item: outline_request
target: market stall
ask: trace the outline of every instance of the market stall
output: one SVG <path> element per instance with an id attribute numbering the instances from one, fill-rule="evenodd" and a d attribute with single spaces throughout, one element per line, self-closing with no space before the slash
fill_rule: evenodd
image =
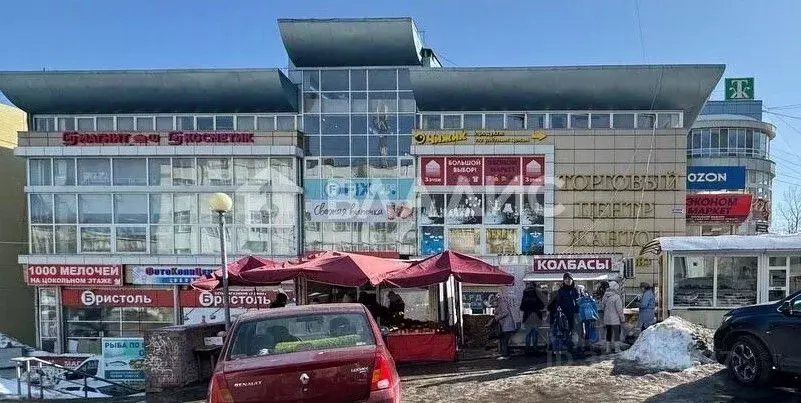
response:
<path id="1" fill-rule="evenodd" d="M 563 281 L 564 273 L 570 273 L 576 286 L 584 286 L 585 290 L 598 302 L 600 301 L 599 288 L 602 283 L 607 283 L 611 281 L 622 281 L 620 268 L 622 259 L 622 255 L 610 254 L 562 254 L 558 255 L 542 255 L 533 257 L 533 264 L 523 280 L 527 285 L 532 284 L 539 288 L 539 294 L 543 300 L 543 305 L 547 307 L 552 300 Z M 547 309 L 542 312 L 542 319 L 536 316 L 523 323 L 521 327 L 510 340 L 510 347 L 523 348 L 548 348 L 550 344 L 550 320 Z M 604 336 L 603 320 L 596 321 L 596 327 L 599 335 Z"/>
<path id="2" fill-rule="evenodd" d="M 393 329 L 387 337 L 388 346 L 396 362 L 435 361 L 454 361 L 457 357 L 457 331 L 459 337 L 463 338 L 462 296 L 461 287 L 463 283 L 478 285 L 513 285 L 514 277 L 494 266 L 473 257 L 450 251 L 446 251 L 415 263 L 404 269 L 390 274 L 384 283 L 390 287 L 406 288 L 435 287 L 438 303 L 437 318 L 441 324 L 432 328 L 426 327 L 409 331 L 402 327 Z"/>

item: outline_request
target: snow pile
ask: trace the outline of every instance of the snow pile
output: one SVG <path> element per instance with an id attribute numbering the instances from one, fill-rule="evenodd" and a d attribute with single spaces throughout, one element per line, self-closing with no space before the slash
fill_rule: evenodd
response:
<path id="1" fill-rule="evenodd" d="M 35 355 L 39 356 L 44 355 L 53 355 L 53 353 L 37 350 L 33 347 L 27 345 L 3 333 L 0 333 L 0 349 L 9 348 L 21 348 L 29 355 Z"/>
<path id="2" fill-rule="evenodd" d="M 658 370 L 684 370 L 700 363 L 711 363 L 713 331 L 675 316 L 671 316 L 663 322 L 653 325 L 645 330 L 631 347 L 619 355 L 622 359 L 634 361 L 639 365 Z"/>

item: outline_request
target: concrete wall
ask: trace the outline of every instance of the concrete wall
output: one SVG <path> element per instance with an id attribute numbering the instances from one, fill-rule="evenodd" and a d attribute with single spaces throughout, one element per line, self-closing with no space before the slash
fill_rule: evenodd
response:
<path id="1" fill-rule="evenodd" d="M 16 108 L 0 104 L 0 171 L 3 175 L 0 179 L 0 203 L 3 207 L 0 211 L 0 271 L 0 308 L 0 331 L 31 345 L 36 345 L 35 330 L 34 289 L 24 284 L 22 267 L 17 263 L 18 255 L 27 253 L 27 214 L 25 206 L 24 186 L 26 181 L 25 162 L 23 158 L 14 156 L 13 151 L 17 144 L 17 131 L 26 131 L 26 120 L 24 112 Z"/>
<path id="2" fill-rule="evenodd" d="M 168 389 L 182 387 L 209 379 L 213 368 L 210 367 L 207 354 L 203 363 L 199 358 L 195 350 L 205 347 L 204 338 L 216 336 L 219 332 L 224 330 L 224 324 L 212 324 L 171 326 L 146 332 L 144 336 L 147 363 L 146 376 L 146 392 L 158 392 Z"/>
<path id="3" fill-rule="evenodd" d="M 718 328 L 721 324 L 723 315 L 728 311 L 727 309 L 717 310 L 691 310 L 673 309 L 670 313 L 681 318 L 689 321 L 693 323 L 698 324 L 713 330 Z"/>

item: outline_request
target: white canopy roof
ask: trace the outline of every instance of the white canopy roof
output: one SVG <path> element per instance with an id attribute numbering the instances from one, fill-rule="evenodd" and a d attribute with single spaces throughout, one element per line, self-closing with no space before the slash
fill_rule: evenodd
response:
<path id="1" fill-rule="evenodd" d="M 580 281 L 617 280 L 621 276 L 617 273 L 613 272 L 603 272 L 601 273 L 571 273 L 571 274 L 575 281 Z M 563 273 L 527 273 L 523 279 L 524 282 L 537 281 L 543 282 L 556 281 L 563 281 Z"/>
<path id="2" fill-rule="evenodd" d="M 719 251 L 788 251 L 797 252 L 801 251 L 801 234 L 787 235 L 765 234 L 766 235 L 745 236 L 737 235 L 703 236 L 664 237 L 656 238 L 662 251 L 673 252 L 696 252 Z"/>

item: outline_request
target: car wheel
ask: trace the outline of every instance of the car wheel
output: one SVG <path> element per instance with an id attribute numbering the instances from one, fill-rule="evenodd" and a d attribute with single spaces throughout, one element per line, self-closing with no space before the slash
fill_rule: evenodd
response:
<path id="1" fill-rule="evenodd" d="M 766 348 L 758 341 L 749 336 L 744 336 L 735 340 L 730 351 L 728 367 L 736 381 L 742 384 L 750 386 L 763 385 L 769 380 L 772 371 L 772 367 L 770 355 Z"/>

